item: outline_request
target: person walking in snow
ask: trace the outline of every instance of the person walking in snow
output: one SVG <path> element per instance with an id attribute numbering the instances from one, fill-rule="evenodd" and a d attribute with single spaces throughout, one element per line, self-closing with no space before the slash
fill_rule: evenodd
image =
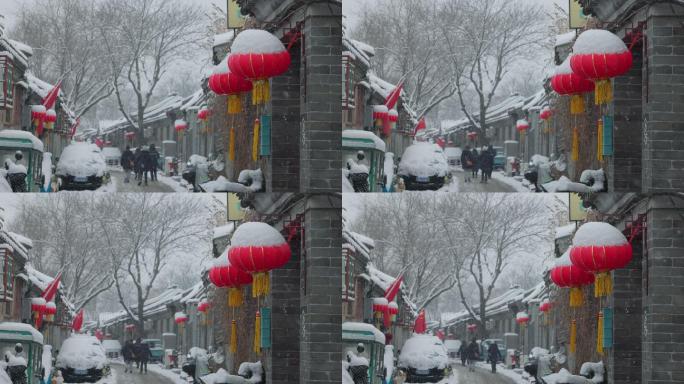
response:
<path id="1" fill-rule="evenodd" d="M 151 144 L 149 149 L 150 157 L 150 176 L 152 181 L 157 181 L 157 171 L 159 163 L 160 155 L 155 146 L 155 144 Z"/>
<path id="2" fill-rule="evenodd" d="M 462 362 L 462 366 L 466 367 L 467 358 L 468 354 L 468 350 L 466 341 L 464 340 L 461 344 L 458 351 L 459 355 L 460 358 Z"/>
<path id="3" fill-rule="evenodd" d="M 493 342 L 489 344 L 488 351 L 488 358 L 490 362 L 491 366 L 492 373 L 496 373 L 496 366 L 499 360 L 501 360 L 501 353 L 496 343 Z"/>
<path id="4" fill-rule="evenodd" d="M 142 155 L 141 151 L 141 147 L 137 147 L 134 154 L 134 164 L 135 180 L 139 181 L 141 179 L 142 173 L 141 171 L 142 169 L 141 155 Z"/>
<path id="5" fill-rule="evenodd" d="M 148 186 L 148 173 L 151 172 L 152 166 L 151 161 L 152 163 L 150 152 L 148 147 L 143 147 L 141 151 L 140 158 L 140 169 L 141 173 L 142 173 L 138 182 L 138 187 L 144 182 L 144 186 Z M 144 180 L 142 179 L 144 175 Z"/>
<path id="6" fill-rule="evenodd" d="M 467 183 L 472 181 L 472 177 L 471 174 L 476 162 L 468 144 L 463 151 L 461 155 L 461 165 L 464 171 L 465 182 Z"/>
<path id="7" fill-rule="evenodd" d="M 124 181 L 125 183 L 129 183 L 130 179 L 130 174 L 133 170 L 135 166 L 135 157 L 133 153 L 130 149 L 130 146 L 126 146 L 126 148 L 122 155 L 121 160 L 121 164 L 124 171 L 125 176 Z"/>
<path id="8" fill-rule="evenodd" d="M 479 163 L 479 156 L 478 152 L 476 148 L 473 148 L 471 152 L 472 158 L 473 159 L 472 176 L 473 179 L 476 179 L 478 175 L 478 171 L 480 166 Z"/>
<path id="9" fill-rule="evenodd" d="M 491 167 L 489 168 L 488 175 L 488 179 L 491 179 L 494 165 L 494 160 L 496 156 L 497 152 L 491 144 L 488 149 L 489 158 L 490 158 Z"/>
<path id="10" fill-rule="evenodd" d="M 124 347 L 122 349 L 122 355 L 124 360 L 125 366 L 125 373 L 132 373 L 133 369 L 132 368 L 132 363 L 134 359 L 133 342 L 132 344 L 131 340 L 127 340 L 125 343 Z"/>
<path id="11" fill-rule="evenodd" d="M 475 339 L 473 338 L 470 344 L 468 345 L 467 350 L 467 363 L 469 370 L 470 371 L 474 371 L 474 366 L 475 362 L 479 357 L 479 347 Z"/>
<path id="12" fill-rule="evenodd" d="M 147 365 L 151 354 L 149 345 L 138 338 L 138 344 L 139 346 L 136 355 L 140 363 L 139 373 L 147 373 Z"/>
<path id="13" fill-rule="evenodd" d="M 493 159 L 490 155 L 492 154 L 487 148 L 483 148 L 479 156 L 479 166 L 482 174 L 480 183 L 487 183 L 490 174 L 493 166 Z"/>

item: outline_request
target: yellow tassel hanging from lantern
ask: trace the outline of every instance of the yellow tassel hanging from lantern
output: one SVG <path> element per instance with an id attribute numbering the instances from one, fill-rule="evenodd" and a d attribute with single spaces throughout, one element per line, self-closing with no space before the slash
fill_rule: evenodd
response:
<path id="1" fill-rule="evenodd" d="M 604 297 L 610 295 L 612 292 L 612 280 L 609 272 L 604 272 L 596 275 L 594 286 L 595 297 Z"/>
<path id="2" fill-rule="evenodd" d="M 228 95 L 227 104 L 228 102 L 228 114 L 230 115 L 234 115 L 239 114 L 242 110 L 242 106 L 241 95 L 237 94 L 231 94 L 233 95 Z"/>
<path id="3" fill-rule="evenodd" d="M 261 319 L 260 312 L 257 312 L 256 315 L 255 322 L 254 343 L 254 351 L 256 354 L 260 354 L 261 350 L 260 341 L 261 343 Z"/>
<path id="4" fill-rule="evenodd" d="M 574 287 L 570 289 L 570 307 L 581 307 L 583 303 L 583 294 L 582 289 L 577 287 Z"/>
<path id="5" fill-rule="evenodd" d="M 252 295 L 254 298 L 267 295 L 270 290 L 270 281 L 268 272 L 261 272 L 253 275 L 252 290 Z"/>
<path id="6" fill-rule="evenodd" d="M 252 161 L 257 161 L 258 159 L 259 141 L 260 123 L 260 119 L 256 119 L 254 123 L 253 130 L 252 154 Z"/>
<path id="7" fill-rule="evenodd" d="M 573 319 L 571 322 L 570 337 L 570 342 L 569 349 L 570 353 L 575 353 L 576 349 L 577 326 L 576 322 L 577 321 Z"/>
<path id="8" fill-rule="evenodd" d="M 574 115 L 583 114 L 585 111 L 585 107 L 584 96 L 579 94 L 576 94 L 571 97 L 571 114 Z"/>
<path id="9" fill-rule="evenodd" d="M 603 161 L 603 120 L 599 118 L 597 126 L 597 160 L 599 161 Z"/>
<path id="10" fill-rule="evenodd" d="M 236 320 L 232 320 L 231 325 L 231 331 L 230 348 L 230 352 L 234 354 L 235 353 L 237 352 L 237 329 Z"/>
<path id="11" fill-rule="evenodd" d="M 595 82 L 595 105 L 601 105 L 610 103 L 613 99 L 612 83 L 610 79 L 602 79 L 604 80 L 599 80 Z"/>
<path id="12" fill-rule="evenodd" d="M 599 355 L 603 355 L 603 324 L 604 320 L 603 313 L 601 310 L 598 315 L 597 336 L 597 344 L 596 348 Z"/>
<path id="13" fill-rule="evenodd" d="M 228 297 L 228 306 L 232 308 L 238 307 L 242 305 L 243 303 L 243 298 L 242 289 L 240 288 L 229 288 Z"/>
<path id="14" fill-rule="evenodd" d="M 579 159 L 579 134 L 578 129 L 576 126 L 574 129 L 573 127 L 572 146 L 571 157 L 573 161 L 578 161 Z"/>
<path id="15" fill-rule="evenodd" d="M 270 84 L 268 79 L 260 79 L 253 82 L 252 99 L 252 104 L 255 105 L 264 104 L 270 101 Z"/>
<path id="16" fill-rule="evenodd" d="M 229 160 L 231 161 L 235 161 L 235 130 L 234 128 L 230 128 L 229 139 Z"/>

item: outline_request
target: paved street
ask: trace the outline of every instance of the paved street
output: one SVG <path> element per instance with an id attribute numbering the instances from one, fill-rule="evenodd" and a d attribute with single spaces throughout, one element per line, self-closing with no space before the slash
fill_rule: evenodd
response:
<path id="1" fill-rule="evenodd" d="M 175 382 L 168 378 L 161 376 L 149 370 L 147 374 L 131 373 L 124 373 L 124 366 L 119 364 L 113 364 L 112 369 L 114 372 L 114 376 L 116 379 L 116 384 L 172 384 Z"/>
<path id="2" fill-rule="evenodd" d="M 452 169 L 452 183 L 440 190 L 444 192 L 516 192 L 513 188 L 495 179 L 489 180 L 487 184 L 480 183 L 479 178 L 470 183 L 464 183 L 464 173 L 460 168 L 456 169 Z"/>
<path id="3" fill-rule="evenodd" d="M 494 374 L 489 371 L 476 367 L 474 372 L 469 372 L 467 368 L 458 364 L 453 366 L 454 374 L 456 377 L 455 383 L 464 384 L 514 384 L 515 382 L 511 379 L 500 374 L 501 373 Z"/>
<path id="4" fill-rule="evenodd" d="M 129 192 L 133 193 L 140 192 L 149 192 L 170 193 L 175 191 L 173 189 L 160 181 L 156 182 L 152 182 L 148 180 L 148 186 L 141 185 L 139 187 L 132 176 L 129 183 L 124 183 L 124 172 L 117 170 L 110 170 L 112 180 L 110 184 L 102 187 L 99 191 L 108 192 Z"/>

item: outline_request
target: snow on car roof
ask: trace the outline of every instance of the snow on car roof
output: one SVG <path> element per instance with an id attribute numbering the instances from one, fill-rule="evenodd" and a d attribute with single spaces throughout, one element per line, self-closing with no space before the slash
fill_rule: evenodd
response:
<path id="1" fill-rule="evenodd" d="M 437 176 L 444 177 L 448 172 L 448 165 L 442 149 L 438 145 L 424 142 L 418 142 L 406 148 L 402 156 L 399 166 L 399 175 L 427 176 Z"/>
<path id="2" fill-rule="evenodd" d="M 29 132 L 25 131 L 5 129 L 0 131 L 0 146 L 5 146 L 24 147 L 17 144 L 16 141 L 30 141 L 31 145 L 30 148 L 43 153 L 44 149 L 43 142 L 35 136 Z"/>
<path id="3" fill-rule="evenodd" d="M 60 368 L 89 369 L 93 368 L 98 369 L 104 368 L 107 363 L 107 360 L 103 346 L 98 339 L 93 336 L 78 334 L 73 334 L 62 343 L 56 362 L 56 366 Z"/>
<path id="4" fill-rule="evenodd" d="M 0 322 L 0 334 L 4 332 L 14 332 L 27 333 L 31 334 L 32 340 L 38 343 L 43 344 L 43 335 L 33 327 L 28 324 L 12 322 Z M 0 339 L 4 337 L 0 336 Z"/>
<path id="5" fill-rule="evenodd" d="M 415 334 L 406 341 L 401 349 L 401 353 L 397 364 L 401 367 L 409 367 L 423 370 L 435 368 L 442 369 L 446 368 L 448 364 L 448 359 L 444 345 L 440 339 L 435 336 L 426 334 Z"/>
<path id="6" fill-rule="evenodd" d="M 385 152 L 386 150 L 386 143 L 376 135 L 373 132 L 355 129 L 347 129 L 342 131 L 343 147 L 364 148 L 376 149 Z"/>
<path id="7" fill-rule="evenodd" d="M 372 325 L 370 324 L 358 322 L 344 322 L 342 325 L 343 340 L 345 338 L 353 340 L 363 339 L 364 338 L 359 336 L 359 333 L 370 333 L 374 341 L 378 343 L 385 344 L 385 336 L 382 332 Z M 370 334 L 368 340 L 370 340 Z"/>
<path id="8" fill-rule="evenodd" d="M 98 177 L 102 177 L 106 171 L 106 164 L 99 147 L 94 144 L 83 142 L 75 142 L 64 148 L 57 165 L 56 172 L 59 175 L 86 176 L 94 175 Z"/>

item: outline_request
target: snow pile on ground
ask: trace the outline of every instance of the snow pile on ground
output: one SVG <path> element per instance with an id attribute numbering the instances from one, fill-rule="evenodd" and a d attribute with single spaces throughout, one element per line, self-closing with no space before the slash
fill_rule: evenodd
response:
<path id="1" fill-rule="evenodd" d="M 545 376 L 543 378 L 547 384 L 593 384 L 593 381 L 581 376 L 572 375 L 568 370 L 563 368 L 557 373 Z"/>
<path id="2" fill-rule="evenodd" d="M 102 177 L 106 171 L 106 164 L 100 149 L 94 144 L 82 142 L 77 142 L 71 144 L 64 149 L 59 159 L 57 166 L 57 174 L 62 175 L 68 175 L 85 177 L 94 175 L 98 177 Z"/>
<path id="3" fill-rule="evenodd" d="M 44 181 L 43 188 L 47 192 L 50 186 L 52 175 L 52 155 L 49 151 L 43 154 L 42 165 L 42 173 L 44 177 Z"/>
<path id="4" fill-rule="evenodd" d="M 445 177 L 448 172 L 448 165 L 445 157 L 442 148 L 435 144 L 422 142 L 409 146 L 404 152 L 399 167 L 398 173 L 402 175 L 409 175 L 425 177 L 434 176 Z"/>
<path id="5" fill-rule="evenodd" d="M 418 369 L 428 369 L 435 368 L 443 369 L 448 366 L 448 359 L 446 351 L 440 339 L 431 335 L 423 335 L 415 334 L 406 341 L 401 350 L 398 363 L 399 367 L 410 367 Z"/>
<path id="6" fill-rule="evenodd" d="M 258 168 L 257 170 L 244 170 L 240 172 L 237 183 L 229 181 L 226 177 L 220 176 L 215 180 L 201 184 L 201 186 L 207 193 L 223 192 L 246 193 L 252 192 L 255 193 L 261 191 L 263 187 L 263 172 Z"/>
<path id="7" fill-rule="evenodd" d="M 525 179 L 517 177 L 508 177 L 502 172 L 492 172 L 492 178 L 505 184 L 513 188 L 517 192 L 526 193 L 530 193 L 531 191 L 529 182 Z"/>
<path id="8" fill-rule="evenodd" d="M 6 172 L 4 169 L 0 169 L 0 193 L 12 193 L 13 191 L 10 184 L 9 183 L 6 178 Z"/>
<path id="9" fill-rule="evenodd" d="M 384 366 L 386 370 L 387 374 L 389 378 L 393 377 L 394 367 L 394 346 L 392 345 L 386 345 L 385 347 L 384 362 Z"/>
<path id="10" fill-rule="evenodd" d="M 246 362 L 240 365 L 237 373 L 241 376 L 232 375 L 223 368 L 219 369 L 216 373 L 209 374 L 201 377 L 202 381 L 206 384 L 245 384 L 258 383 L 262 381 L 263 368 L 261 362 L 252 363 Z M 242 377 L 244 376 L 249 376 L 249 378 Z"/>
<path id="11" fill-rule="evenodd" d="M 349 364 L 345 361 L 342 361 L 342 384 L 355 384 L 352 377 L 348 371 Z"/>
<path id="12" fill-rule="evenodd" d="M 182 379 L 179 375 L 175 373 L 170 370 L 165 369 L 161 366 L 157 364 L 148 364 L 148 370 L 166 378 L 170 380 L 174 384 L 186 384 L 189 382 L 185 379 Z"/>
<path id="13" fill-rule="evenodd" d="M 616 228 L 608 223 L 598 222 L 589 222 L 584 224 L 578 229 L 573 238 L 572 245 L 575 246 L 588 246 L 595 245 L 606 246 L 623 245 L 628 242 L 624 235 Z"/>
<path id="14" fill-rule="evenodd" d="M 589 193 L 597 193 L 605 190 L 605 174 L 603 170 L 586 170 L 582 172 L 579 183 L 571 181 L 568 177 L 562 176 L 557 180 L 544 184 L 543 187 L 549 192 L 566 192 Z"/>
<path id="15" fill-rule="evenodd" d="M 102 369 L 107 365 L 107 358 L 100 342 L 97 338 L 87 335 L 72 335 L 63 342 L 56 361 L 56 366 L 60 368 L 89 369 L 91 368 Z"/>
<path id="16" fill-rule="evenodd" d="M 49 378 L 52 371 L 52 346 L 50 345 L 44 345 L 43 349 L 42 358 L 42 367 L 44 368 L 45 372 L 43 380 L 47 381 L 48 377 Z"/>
<path id="17" fill-rule="evenodd" d="M 603 362 L 599 362 L 595 363 L 591 362 L 587 362 L 582 365 L 580 371 L 580 375 L 587 377 L 592 377 L 591 382 L 596 383 L 603 383 L 604 379 L 605 370 Z"/>

